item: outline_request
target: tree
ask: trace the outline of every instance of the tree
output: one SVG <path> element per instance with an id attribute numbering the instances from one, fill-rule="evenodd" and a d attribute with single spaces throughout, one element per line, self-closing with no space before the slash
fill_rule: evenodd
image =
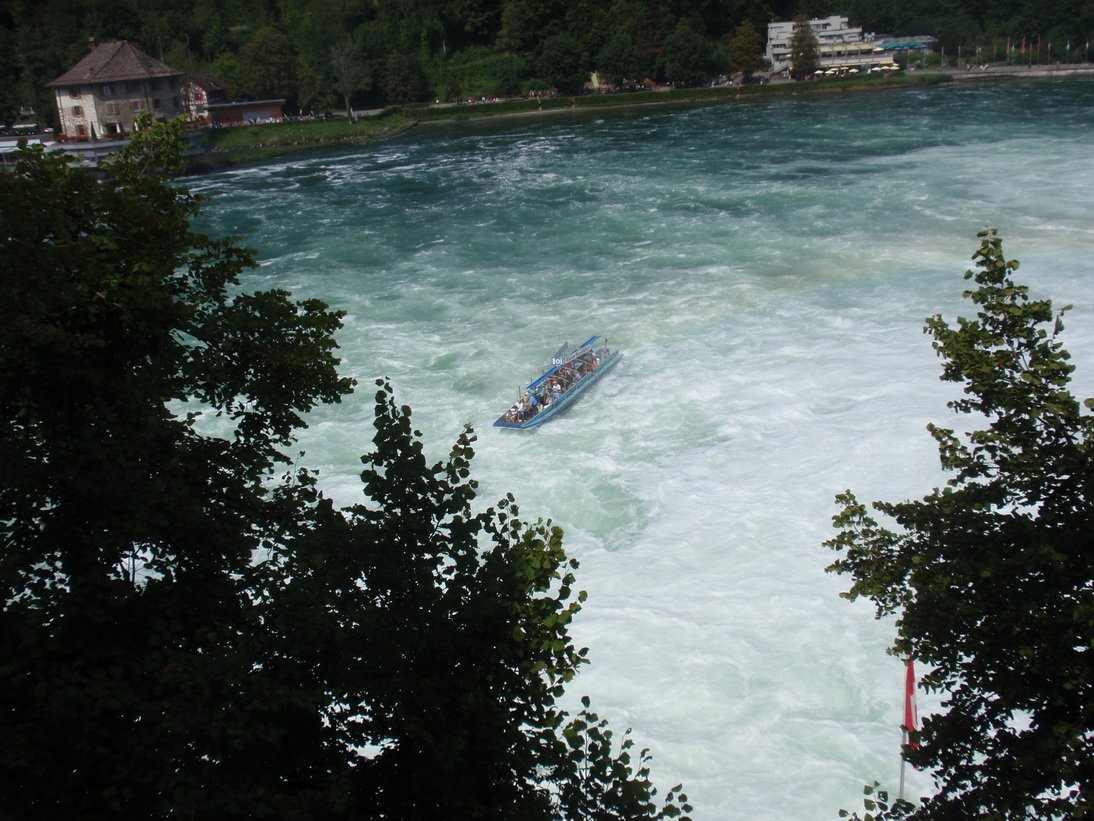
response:
<path id="1" fill-rule="evenodd" d="M 586 711 L 572 721 L 556 704 L 587 655 L 573 645 L 568 628 L 585 595 L 574 590 L 576 562 L 565 556 L 558 527 L 522 520 L 511 495 L 483 512 L 473 509 L 472 430 L 459 436 L 447 460 L 429 466 L 408 408 L 397 406 L 387 383 L 378 384 L 374 447 L 363 459 L 364 502 L 343 512 L 320 494 L 313 471 L 284 467 L 305 413 L 319 402 L 337 402 L 353 385 L 337 374 L 334 336 L 342 316 L 316 300 L 294 302 L 282 291 L 247 293 L 238 278 L 254 256 L 231 240 L 213 240 L 191 230 L 200 203 L 169 176 L 180 169 L 180 123 L 154 124 L 146 116 L 129 146 L 104 164 L 105 181 L 60 156 L 23 148 L 17 167 L 0 177 L 0 286 L 0 407 L 7 430 L 0 443 L 0 704 L 0 769 L 5 814 L 20 818 L 414 818 L 553 819 L 578 816 L 571 806 L 598 807 L 598 819 L 675 818 L 690 809 L 677 788 L 657 807 L 644 752 L 633 765 L 626 741 L 616 752 L 604 724 Z"/>
<path id="2" fill-rule="evenodd" d="M 53 108 L 53 95 L 45 84 L 72 66 L 85 52 L 89 33 L 103 39 L 127 39 L 160 58 L 189 51 L 204 72 L 226 54 L 239 59 L 241 46 L 257 30 L 273 24 L 288 34 L 300 63 L 327 77 L 329 47 L 352 31 L 359 45 L 364 45 L 363 28 L 374 26 L 382 33 L 366 52 L 380 64 L 371 73 L 380 81 L 383 60 L 391 50 L 415 57 L 433 78 L 440 63 L 478 49 L 507 54 L 534 64 L 541 44 L 552 34 L 567 33 L 579 39 L 585 52 L 597 55 L 615 30 L 627 31 L 639 56 L 642 77 L 653 76 L 659 67 L 664 41 L 680 20 L 694 21 L 699 32 L 716 41 L 747 17 L 762 33 L 765 22 L 801 12 L 819 18 L 836 10 L 815 0 L 795 3 L 752 4 L 722 0 L 622 0 L 563 3 L 553 0 L 406 0 L 364 3 L 341 0 L 203 0 L 170 4 L 111 3 L 62 0 L 8 0 L 0 9 L 0 111 L 31 105 L 45 118 Z M 996 45 L 1037 32 L 1058 51 L 1090 39 L 1090 9 L 1085 3 L 1047 3 L 1025 0 L 1002 3 L 948 3 L 935 0 L 851 0 L 838 10 L 869 30 L 895 32 L 935 32 L 951 57 L 964 42 L 967 55 L 980 46 L 984 55 Z M 464 77 L 469 92 L 477 84 Z M 713 70 L 724 74 L 725 60 Z M 3 43 L 4 32 L 11 32 L 13 39 Z"/>
<path id="3" fill-rule="evenodd" d="M 366 505 L 353 506 L 324 543 L 323 555 L 333 562 L 343 634 L 338 638 L 355 660 L 350 664 L 337 655 L 335 683 L 349 675 L 346 691 L 358 693 L 343 716 L 352 744 L 380 750 L 358 766 L 369 817 L 546 818 L 551 801 L 544 779 L 559 777 L 563 751 L 554 729 L 563 719 L 554 701 L 585 659 L 568 638 L 568 626 L 584 594 L 572 602 L 575 562 L 565 557 L 559 530 L 543 523 L 523 524 L 511 496 L 480 514 L 472 510 L 476 484 L 470 475 L 474 436 L 469 428 L 458 438 L 447 461 L 429 466 L 410 420 L 410 408 L 396 406 L 389 386 L 381 380 L 377 394 L 375 450 L 363 458 Z"/>
<path id="4" fill-rule="evenodd" d="M 509 0 L 504 5 L 497 34 L 497 45 L 500 50 L 518 52 L 528 51 L 534 48 L 542 28 L 549 18 L 548 4 L 543 0 Z"/>
<path id="5" fill-rule="evenodd" d="M 331 96 L 327 85 L 319 74 L 307 64 L 301 63 L 298 68 L 295 104 L 298 111 L 313 110 L 318 107 L 325 109 L 331 104 Z"/>
<path id="6" fill-rule="evenodd" d="M 591 71 L 581 45 L 577 39 L 568 34 L 562 33 L 551 36 L 544 41 L 539 62 L 540 73 L 544 80 L 562 94 L 576 94 L 580 92 L 585 82 L 589 79 Z"/>
<path id="7" fill-rule="evenodd" d="M 1091 461 L 1093 421 L 1067 389 L 1073 369 L 1060 340 L 1063 313 L 1012 279 L 1019 263 L 1006 260 L 995 230 L 981 232 L 975 271 L 965 272 L 976 286 L 966 293 L 978 314 L 951 327 L 936 315 L 925 325 L 943 362 L 942 379 L 963 385 L 964 396 L 948 406 L 985 427 L 963 435 L 933 425 L 928 428 L 937 443 L 942 467 L 952 475 L 946 485 L 917 501 L 873 503 L 874 510 L 896 523 L 897 529 L 884 528 L 849 491 L 839 497 L 838 535 L 827 544 L 842 555 L 829 569 L 854 579 L 847 598 L 869 597 L 880 616 L 899 614 L 893 654 L 915 656 L 928 670 L 921 685 L 946 694 L 942 712 L 925 718 L 917 747 L 904 749 L 906 760 L 935 774 L 940 791 L 912 813 L 911 818 L 1076 818 L 1089 816 L 1094 775 L 1094 661 L 1090 650 L 1094 643 L 1094 472 Z"/>
<path id="8" fill-rule="evenodd" d="M 697 85 L 709 80 L 711 75 L 712 55 L 710 42 L 704 37 L 696 32 L 686 21 L 680 21 L 671 35 L 665 38 L 663 59 L 666 80 L 681 86 Z"/>
<path id="9" fill-rule="evenodd" d="M 617 25 L 625 31 L 631 39 L 639 59 L 640 73 L 643 78 L 655 76 L 663 52 L 665 32 L 661 5 L 655 0 L 615 0 L 612 7 L 617 17 Z"/>
<path id="10" fill-rule="evenodd" d="M 574 648 L 568 629 L 586 596 L 574 590 L 577 562 L 564 554 L 561 530 L 547 521 L 524 522 L 511 494 L 481 513 L 473 510 L 477 484 L 471 477 L 474 435 L 469 427 L 459 436 L 446 461 L 429 466 L 408 407 L 396 404 L 389 384 L 377 381 L 374 450 L 363 457 L 366 502 L 324 522 L 312 532 L 315 544 L 294 554 L 313 558 L 285 573 L 287 587 L 303 584 L 293 600 L 315 602 L 328 618 L 330 670 L 318 674 L 347 705 L 330 719 L 342 745 L 378 751 L 357 762 L 354 788 L 366 817 L 527 819 L 582 818 L 623 819 L 676 817 L 691 809 L 677 787 L 658 809 L 648 777 L 647 752 L 632 766 L 629 738 L 616 752 L 605 723 L 586 710 L 569 722 L 555 703 L 586 661 L 587 649 Z"/>
<path id="11" fill-rule="evenodd" d="M 16 83 L 12 81 L 0 83 L 0 127 L 8 128 L 18 119 L 21 101 L 18 87 Z M 0 27 L 0 77 L 14 78 L 18 76 L 18 62 L 15 57 L 16 39 L 14 32 L 5 27 Z"/>
<path id="12" fill-rule="evenodd" d="M 282 32 L 270 25 L 257 30 L 240 51 L 240 77 L 244 91 L 257 99 L 285 98 L 291 100 L 295 106 L 298 91 L 300 64 L 289 40 Z"/>
<path id="13" fill-rule="evenodd" d="M 225 85 L 229 98 L 236 98 L 242 95 L 242 68 L 240 60 L 236 54 L 225 52 L 218 57 L 211 65 L 211 73 Z"/>
<path id="14" fill-rule="evenodd" d="M 763 55 L 763 44 L 760 34 L 750 21 L 744 20 L 738 28 L 729 46 L 729 63 L 731 71 L 742 73 L 746 81 L 754 74 L 762 70 L 765 64 L 765 59 Z"/>
<path id="15" fill-rule="evenodd" d="M 353 120 L 351 97 L 355 92 L 366 89 L 370 83 L 370 79 L 352 41 L 347 39 L 332 45 L 330 49 L 330 60 L 335 82 L 335 88 L 343 100 L 348 119 Z"/>
<path id="16" fill-rule="evenodd" d="M 342 315 L 313 300 L 294 302 L 283 291 L 241 292 L 239 273 L 255 263 L 251 252 L 228 240 L 212 240 L 190 228 L 199 201 L 166 177 L 179 168 L 180 122 L 153 126 L 146 116 L 128 146 L 103 164 L 106 182 L 59 155 L 23 147 L 15 169 L 0 176 L 0 278 L 6 297 L 0 305 L 0 407 L 6 430 L 0 446 L 0 631 L 6 652 L 0 663 L 0 733 L 6 739 L 0 761 L 6 812 L 22 818 L 160 815 L 173 805 L 181 818 L 200 812 L 223 817 L 250 800 L 290 814 L 308 790 L 256 765 L 260 740 L 288 737 L 279 717 L 296 704 L 295 687 L 281 687 L 270 669 L 255 668 L 256 615 L 245 592 L 254 553 L 292 519 L 292 495 L 274 499 L 267 482 L 309 409 L 348 394 L 352 382 L 337 375 L 334 336 Z M 247 723 L 239 706 L 256 704 L 267 696 L 267 714 Z"/>
<path id="17" fill-rule="evenodd" d="M 799 15 L 796 19 L 790 42 L 790 53 L 791 71 L 794 78 L 799 80 L 809 78 L 815 71 L 818 64 L 819 45 L 817 37 L 806 15 Z"/>
<path id="18" fill-rule="evenodd" d="M 640 70 L 638 57 L 630 37 L 624 32 L 619 32 L 609 39 L 597 56 L 597 66 L 607 84 L 611 87 L 618 87 L 628 80 L 633 83 L 639 79 Z"/>
<path id="19" fill-rule="evenodd" d="M 655 800 L 656 790 L 648 781 L 649 750 L 643 750 L 638 753 L 637 771 L 632 767 L 630 751 L 635 743 L 627 731 L 617 753 L 614 746 L 612 731 L 607 728 L 607 722 L 591 711 L 589 697 L 582 697 L 582 712 L 568 723 L 563 732 L 569 749 L 567 777 L 558 784 L 560 816 L 569 819 L 596 819 L 604 821 L 627 821 L 640 818 L 668 819 L 679 818 L 685 821 L 692 808 L 680 784 L 668 791 L 664 805 L 658 810 Z"/>
<path id="20" fill-rule="evenodd" d="M 422 96 L 423 80 L 420 69 L 413 60 L 402 54 L 396 53 L 390 53 L 387 58 L 384 65 L 383 84 L 385 95 L 390 102 L 399 105 L 404 105 L 416 101 Z"/>
<path id="21" fill-rule="evenodd" d="M 505 97 L 517 95 L 521 92 L 522 75 L 526 69 L 525 62 L 518 57 L 506 54 L 494 62 L 491 80 L 491 94 Z"/>
<path id="22" fill-rule="evenodd" d="M 453 73 L 446 73 L 444 77 L 443 86 L 443 90 L 446 102 L 455 102 L 458 104 L 462 95 L 462 87 L 459 78 Z"/>

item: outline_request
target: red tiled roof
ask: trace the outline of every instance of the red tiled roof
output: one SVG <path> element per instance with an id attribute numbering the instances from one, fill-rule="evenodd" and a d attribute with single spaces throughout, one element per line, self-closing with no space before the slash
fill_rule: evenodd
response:
<path id="1" fill-rule="evenodd" d="M 179 76 L 181 72 L 164 65 L 125 41 L 99 44 L 74 66 L 66 72 L 48 84 L 48 86 L 63 86 Z"/>

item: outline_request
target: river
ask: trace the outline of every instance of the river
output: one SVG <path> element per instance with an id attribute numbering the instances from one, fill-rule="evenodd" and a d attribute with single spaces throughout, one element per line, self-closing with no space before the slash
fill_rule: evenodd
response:
<path id="1" fill-rule="evenodd" d="M 588 693 L 596 711 L 653 753 L 652 776 L 662 790 L 682 781 L 700 821 L 825 819 L 861 806 L 861 787 L 875 778 L 896 791 L 903 687 L 901 664 L 886 654 L 893 623 L 875 620 L 870 604 L 840 599 L 848 581 L 825 573 L 835 494 L 852 487 L 862 500 L 916 497 L 945 481 L 926 424 L 960 424 L 945 407 L 960 389 L 944 383 L 922 319 L 972 313 L 961 295 L 979 229 L 994 225 L 1034 293 L 1074 307 L 1063 339 L 1076 363 L 1076 393 L 1094 395 L 1094 80 L 1076 78 L 808 96 L 697 107 L 594 112 L 422 128 L 390 142 L 194 178 L 187 184 L 208 198 L 201 227 L 212 234 L 241 234 L 262 262 L 244 281 L 248 288 L 282 287 L 348 312 L 340 338 L 343 372 L 361 383 L 350 401 L 314 413 L 300 444 L 328 494 L 344 505 L 360 500 L 359 458 L 372 439 L 373 379 L 386 375 L 412 411 L 432 459 L 441 459 L 467 421 L 479 436 L 473 468 L 485 505 L 513 491 L 524 515 L 558 522 L 589 598 L 572 631 L 593 659 L 569 689 L 569 703 Z M 602 333 L 625 359 L 568 412 L 533 433 L 494 429 L 490 424 L 563 341 L 574 343 Z M 910 797 L 931 789 L 925 774 L 908 772 Z M 937 706 L 937 696 L 920 695 L 921 714 Z"/>

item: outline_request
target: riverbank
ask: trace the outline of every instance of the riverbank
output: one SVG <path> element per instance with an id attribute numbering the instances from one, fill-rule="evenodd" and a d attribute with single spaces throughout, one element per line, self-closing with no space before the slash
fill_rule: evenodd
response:
<path id="1" fill-rule="evenodd" d="M 1028 65 L 971 67 L 946 70 L 949 76 L 954 82 L 973 81 L 1012 80 L 1057 78 L 1067 78 L 1083 76 L 1094 76 L 1094 64 L 1054 64 L 1052 65 Z"/>
<path id="2" fill-rule="evenodd" d="M 767 99 L 787 95 L 823 94 L 907 88 L 973 81 L 1002 81 L 1087 76 L 1094 76 L 1094 64 L 1065 66 L 995 66 L 979 68 L 916 71 L 905 74 L 798 82 L 784 81 L 738 86 L 719 86 L 679 89 L 672 88 L 625 93 L 494 101 L 466 104 L 438 104 L 386 109 L 365 113 L 353 122 L 346 118 L 288 122 L 207 130 L 197 139 L 201 152 L 189 158 L 189 173 L 205 173 L 235 166 L 250 165 L 318 150 L 365 144 L 393 138 L 412 128 L 434 124 L 451 124 L 483 119 L 556 115 L 570 112 L 672 105 L 685 106 Z"/>
<path id="3" fill-rule="evenodd" d="M 416 125 L 416 120 L 407 118 L 393 110 L 378 116 L 353 122 L 343 119 L 286 122 L 205 130 L 196 136 L 194 142 L 200 149 L 199 153 L 186 157 L 188 173 L 205 173 L 230 167 L 257 164 L 285 156 L 309 153 L 321 149 L 365 144 L 395 137 Z"/>
<path id="4" fill-rule="evenodd" d="M 414 127 L 465 122 L 474 120 L 563 114 L 573 112 L 653 106 L 711 104 L 792 94 L 833 93 L 871 88 L 918 87 L 945 82 L 946 76 L 922 73 L 918 75 L 815 81 L 800 83 L 778 82 L 740 86 L 720 86 L 677 89 L 669 88 L 625 93 L 494 101 L 466 104 L 437 104 L 385 109 L 364 114 L 354 121 L 343 117 L 339 118 L 210 129 L 200 134 L 195 141 L 202 151 L 189 158 L 189 173 L 211 172 L 229 167 L 254 164 L 322 149 L 364 144 L 392 138 Z"/>

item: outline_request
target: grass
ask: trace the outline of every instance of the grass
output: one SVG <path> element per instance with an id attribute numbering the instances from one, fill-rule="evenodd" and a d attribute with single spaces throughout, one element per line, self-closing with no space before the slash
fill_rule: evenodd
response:
<path id="1" fill-rule="evenodd" d="M 345 118 L 308 121 L 304 120 L 267 124 L 218 128 L 205 131 L 197 141 L 204 153 L 190 159 L 191 171 L 213 170 L 221 167 L 259 162 L 276 157 L 307 152 L 318 148 L 366 143 L 389 138 L 412 127 L 417 122 L 394 111 L 387 111 L 381 115 L 352 122 Z"/>
<path id="2" fill-rule="evenodd" d="M 638 106 L 671 103 L 698 103 L 812 93 L 935 84 L 950 79 L 947 75 L 898 75 L 887 77 L 878 75 L 853 78 L 820 80 L 800 83 L 753 84 L 740 87 L 717 86 L 610 94 L 552 97 L 539 100 L 516 100 L 497 102 L 466 104 L 454 107 L 424 107 L 407 109 L 407 116 L 422 122 L 462 120 L 549 111 Z"/>

